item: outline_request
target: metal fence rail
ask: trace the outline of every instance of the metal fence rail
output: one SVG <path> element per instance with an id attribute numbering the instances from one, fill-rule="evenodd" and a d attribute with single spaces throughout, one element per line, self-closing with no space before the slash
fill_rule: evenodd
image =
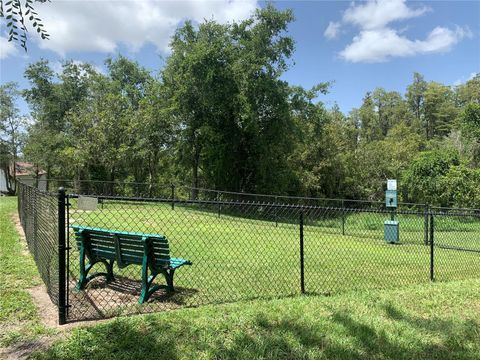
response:
<path id="1" fill-rule="evenodd" d="M 472 209 L 443 209 L 406 203 L 394 212 L 385 208 L 383 203 L 288 197 L 231 193 L 166 185 L 154 196 L 149 196 L 149 189 L 143 189 L 129 195 L 116 184 L 102 183 L 102 192 L 98 186 L 83 184 L 80 188 L 63 181 L 68 193 L 48 194 L 21 184 L 19 195 L 19 210 L 29 245 L 53 300 L 58 304 L 60 319 L 72 321 L 110 317 L 127 314 L 153 312 L 177 308 L 260 298 L 264 299 L 299 295 L 303 293 L 326 295 L 373 288 L 389 288 L 438 280 L 445 281 L 480 276 L 480 211 Z M 189 259 L 193 265 L 180 268 L 175 274 L 175 293 L 159 288 L 145 304 L 138 303 L 142 285 L 141 265 L 113 266 L 114 277 L 108 281 L 105 276 L 97 276 L 79 291 L 80 269 L 80 246 L 73 230 L 74 226 L 101 229 L 113 232 L 131 232 L 166 236 L 171 257 Z M 384 241 L 384 222 L 393 218 L 399 222 L 400 240 L 397 245 Z M 51 230 L 42 233 L 32 231 L 35 223 Z M 49 272 L 44 271 L 49 260 L 57 268 Z M 92 271 L 104 271 L 104 264 L 94 264 Z M 48 257 L 35 246 L 49 249 Z M 165 283 L 159 276 L 156 283 Z"/>

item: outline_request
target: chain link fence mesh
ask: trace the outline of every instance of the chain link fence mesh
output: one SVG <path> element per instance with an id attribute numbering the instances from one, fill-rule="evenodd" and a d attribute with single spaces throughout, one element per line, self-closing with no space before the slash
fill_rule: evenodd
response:
<path id="1" fill-rule="evenodd" d="M 18 185 L 18 210 L 20 221 L 24 231 L 29 251 L 33 257 L 40 275 L 46 286 L 48 294 L 55 305 L 58 305 L 59 282 L 58 247 L 58 208 L 57 195 L 52 193 L 41 191 L 31 186 L 20 183 Z"/>
<path id="2" fill-rule="evenodd" d="M 70 321 L 103 318 L 129 314 L 155 312 L 170 309 L 261 298 L 266 299 L 299 295 L 304 292 L 310 294 L 330 295 L 342 292 L 376 288 L 387 288 L 430 282 L 432 265 L 436 280 L 446 281 L 480 276 L 480 210 L 428 208 L 424 205 L 402 204 L 393 212 L 380 202 L 242 194 L 179 186 L 96 182 L 78 182 L 56 181 L 49 186 L 65 186 L 69 194 L 67 198 L 67 314 Z M 180 267 L 175 274 L 173 294 L 161 288 L 144 304 L 138 304 L 141 289 L 141 265 L 114 266 L 115 279 L 107 282 L 103 275 L 90 280 L 84 290 L 75 290 L 80 274 L 79 248 L 72 226 L 80 226 L 118 231 L 165 235 L 168 239 L 170 256 L 190 260 L 193 265 Z M 44 246 L 51 246 L 51 257 L 55 258 L 56 197 L 24 186 L 19 192 L 19 209 L 23 225 L 26 218 L 48 220 L 51 227 L 49 242 L 43 241 Z M 384 239 L 384 222 L 393 219 L 399 222 L 399 244 L 388 244 Z M 36 255 L 38 268 L 43 270 L 45 261 Z M 105 271 L 102 264 L 98 262 L 91 271 Z M 94 208 L 87 208 L 83 205 L 86 200 L 93 201 Z M 34 245 L 31 240 L 28 247 L 35 255 Z M 38 215 L 51 207 L 54 212 Z M 23 227 L 30 230 L 32 219 Z M 160 275 L 155 282 L 164 283 Z"/>

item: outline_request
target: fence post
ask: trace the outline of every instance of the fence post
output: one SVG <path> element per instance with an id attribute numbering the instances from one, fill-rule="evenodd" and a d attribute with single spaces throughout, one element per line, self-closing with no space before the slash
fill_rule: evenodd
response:
<path id="1" fill-rule="evenodd" d="M 216 198 L 217 206 L 218 217 L 222 216 L 221 215 L 221 208 L 219 196 L 219 192 L 217 190 L 216 194 Z"/>
<path id="2" fill-rule="evenodd" d="M 175 186 L 172 182 L 171 187 L 171 198 L 172 200 L 171 207 L 173 211 L 175 208 Z"/>
<path id="3" fill-rule="evenodd" d="M 62 325 L 66 323 L 66 256 L 66 244 L 65 229 L 66 231 L 65 216 L 66 202 L 65 189 L 61 186 L 58 190 L 58 253 L 59 273 L 58 280 L 59 278 L 58 289 L 58 310 L 59 324 Z"/>
<path id="4" fill-rule="evenodd" d="M 304 215 L 303 208 L 300 213 L 300 283 L 301 293 L 304 294 L 305 292 L 305 288 L 304 267 Z"/>
<path id="5" fill-rule="evenodd" d="M 342 200 L 342 205 L 341 203 L 342 209 L 342 235 L 345 235 L 345 206 L 343 198 Z"/>
<path id="6" fill-rule="evenodd" d="M 428 245 L 429 243 L 429 205 L 427 204 L 425 204 L 425 214 L 424 229 L 425 237 L 424 241 L 425 245 Z"/>
<path id="7" fill-rule="evenodd" d="M 430 245 L 430 280 L 434 282 L 434 215 L 432 210 L 430 208 L 430 237 L 429 241 Z"/>

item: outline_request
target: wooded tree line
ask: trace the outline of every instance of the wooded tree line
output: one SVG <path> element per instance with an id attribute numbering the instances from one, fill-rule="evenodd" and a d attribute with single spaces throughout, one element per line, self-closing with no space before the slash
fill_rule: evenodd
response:
<path id="1" fill-rule="evenodd" d="M 17 132 L 14 143 L 7 122 L 20 117 L 13 98 L 21 94 L 12 84 L 1 85 L 2 165 L 6 164 L 21 149 L 22 156 L 46 170 L 49 178 L 146 182 L 154 184 L 173 183 L 223 190 L 264 193 L 382 200 L 386 179 L 397 178 L 402 201 L 458 206 L 480 207 L 480 74 L 460 85 L 454 87 L 427 80 L 417 72 L 404 94 L 379 88 L 365 94 L 361 107 L 344 115 L 336 105 L 327 109 L 319 99 L 329 90 L 330 83 L 320 83 L 311 89 L 290 85 L 280 77 L 292 64 L 295 41 L 285 33 L 294 16 L 291 11 L 279 11 L 268 5 L 245 21 L 227 24 L 206 21 L 198 26 L 188 22 L 176 31 L 171 41 L 171 53 L 157 73 L 147 71 L 134 61 L 122 56 L 106 59 L 107 73 L 98 72 L 92 65 L 67 61 L 57 73 L 45 59 L 29 65 L 24 72 L 31 86 L 21 92 L 30 107 L 32 121 L 22 141 Z"/>

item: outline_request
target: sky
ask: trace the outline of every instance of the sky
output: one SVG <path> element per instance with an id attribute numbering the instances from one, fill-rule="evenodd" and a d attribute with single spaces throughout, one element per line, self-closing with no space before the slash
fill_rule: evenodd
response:
<path id="1" fill-rule="evenodd" d="M 332 81 L 329 94 L 318 97 L 328 107 L 337 104 L 344 113 L 360 106 L 365 93 L 379 87 L 404 94 L 406 87 L 411 83 L 414 72 L 420 72 L 428 80 L 450 85 L 462 84 L 480 71 L 480 1 L 431 1 L 372 0 L 368 1 L 276 1 L 272 4 L 279 9 L 292 9 L 296 20 L 289 25 L 288 33 L 295 41 L 296 49 L 290 62 L 290 69 L 281 77 L 291 84 L 309 88 L 321 82 Z M 91 63 L 100 71 L 105 71 L 104 59 L 121 54 L 135 60 L 154 73 L 159 73 L 169 52 L 169 37 L 187 18 L 197 23 L 207 19 L 214 19 L 222 23 L 246 19 L 256 8 L 265 6 L 266 2 L 254 0 L 206 0 L 186 1 L 124 0 L 53 0 L 44 4 L 36 3 L 36 9 L 50 35 L 50 40 L 41 40 L 30 31 L 27 53 L 17 45 L 7 42 L 3 18 L 0 33 L 0 83 L 15 81 L 23 88 L 29 87 L 23 76 L 25 66 L 42 58 L 48 59 L 55 70 L 61 69 L 61 63 L 66 60 Z M 28 113 L 28 106 L 21 100 L 18 105 L 23 113 Z"/>

